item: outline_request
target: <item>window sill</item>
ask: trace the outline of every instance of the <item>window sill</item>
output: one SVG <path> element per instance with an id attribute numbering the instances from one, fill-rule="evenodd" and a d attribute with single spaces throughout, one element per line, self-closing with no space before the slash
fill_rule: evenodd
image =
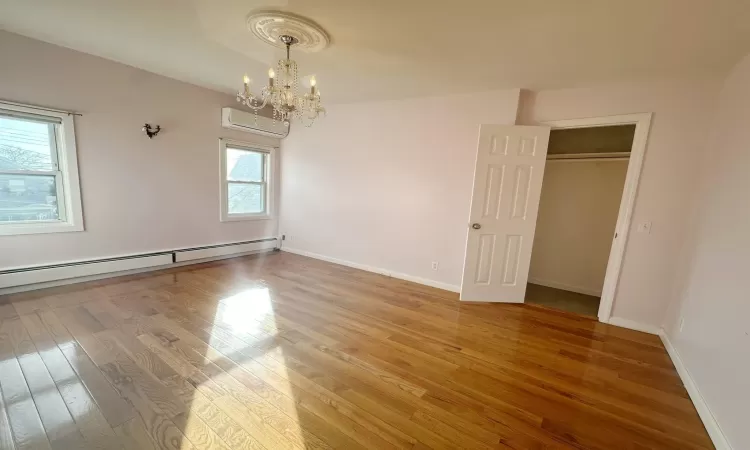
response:
<path id="1" fill-rule="evenodd" d="M 0 236 L 24 235 L 31 234 L 42 234 L 68 232 L 80 232 L 85 230 L 82 224 L 78 224 L 61 222 L 42 222 L 44 223 L 0 224 Z"/>
<path id="2" fill-rule="evenodd" d="M 221 217 L 221 222 L 251 221 L 266 220 L 272 220 L 276 217 L 265 214 L 262 215 L 235 215 L 225 216 Z"/>

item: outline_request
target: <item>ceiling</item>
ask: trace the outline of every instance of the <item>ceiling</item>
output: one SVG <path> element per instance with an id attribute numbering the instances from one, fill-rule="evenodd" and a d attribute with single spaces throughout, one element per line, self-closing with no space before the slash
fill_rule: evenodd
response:
<path id="1" fill-rule="evenodd" d="M 244 72 L 262 84 L 269 65 L 281 56 L 281 51 L 257 40 L 246 27 L 245 18 L 255 8 L 275 8 L 309 17 L 330 33 L 333 45 L 319 54 L 292 53 L 303 73 L 315 74 L 326 102 L 337 103 L 513 88 L 546 89 L 629 80 L 726 72 L 750 47 L 750 2 L 740 0 L 307 0 L 0 0 L 0 28 L 220 91 L 236 92 Z"/>

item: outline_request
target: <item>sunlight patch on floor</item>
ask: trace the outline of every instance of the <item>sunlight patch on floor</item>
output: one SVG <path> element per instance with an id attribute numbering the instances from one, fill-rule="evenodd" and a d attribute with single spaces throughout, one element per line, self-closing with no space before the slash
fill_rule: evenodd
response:
<path id="1" fill-rule="evenodd" d="M 222 307 L 218 312 L 218 316 L 216 320 L 226 326 L 230 327 L 234 330 L 240 332 L 252 333 L 259 330 L 261 322 L 268 317 L 273 317 L 273 310 L 268 288 L 254 288 L 236 294 L 221 301 Z"/>
<path id="2" fill-rule="evenodd" d="M 214 363 L 231 351 L 231 358 L 236 366 L 213 378 L 221 385 L 234 389 L 225 389 L 230 393 L 213 400 L 215 404 L 251 434 L 264 430 L 281 443 L 292 443 L 296 446 L 305 447 L 305 435 L 299 423 L 294 388 L 289 381 L 283 349 L 279 345 L 279 335 L 283 330 L 278 328 L 270 290 L 266 287 L 253 287 L 223 299 L 217 306 L 213 328 L 205 358 Z M 191 418 L 186 426 L 203 427 L 199 414 L 191 409 L 190 414 Z M 284 397 L 289 398 L 282 403 Z M 284 406 L 279 407 L 280 401 Z"/>

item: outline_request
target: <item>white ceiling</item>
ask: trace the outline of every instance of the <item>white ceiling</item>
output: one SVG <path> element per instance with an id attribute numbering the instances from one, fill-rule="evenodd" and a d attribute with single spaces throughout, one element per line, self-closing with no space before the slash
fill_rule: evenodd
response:
<path id="1" fill-rule="evenodd" d="M 245 72 L 263 84 L 266 70 L 282 53 L 257 39 L 246 29 L 245 18 L 254 8 L 277 8 L 311 18 L 327 29 L 333 44 L 321 54 L 293 54 L 303 73 L 315 73 L 327 103 L 421 96 L 520 87 L 536 89 L 578 86 L 592 83 L 721 72 L 729 69 L 750 47 L 750 1 L 739 0 L 280 0 L 0 0 L 0 28 L 127 64 L 170 77 L 222 91 L 235 92 Z"/>

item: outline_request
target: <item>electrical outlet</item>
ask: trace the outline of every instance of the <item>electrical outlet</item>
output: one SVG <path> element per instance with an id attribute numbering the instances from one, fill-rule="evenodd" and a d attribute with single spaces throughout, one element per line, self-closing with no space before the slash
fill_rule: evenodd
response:
<path id="1" fill-rule="evenodd" d="M 684 318 L 680 318 L 679 325 L 679 332 L 681 332 L 683 331 L 684 323 Z"/>
<path id="2" fill-rule="evenodd" d="M 437 271 L 439 268 L 439 262 L 437 261 L 433 261 L 431 265 L 432 269 L 433 270 Z"/>
<path id="3" fill-rule="evenodd" d="M 284 233 L 281 238 L 282 242 L 284 240 L 286 240 L 286 236 Z"/>

